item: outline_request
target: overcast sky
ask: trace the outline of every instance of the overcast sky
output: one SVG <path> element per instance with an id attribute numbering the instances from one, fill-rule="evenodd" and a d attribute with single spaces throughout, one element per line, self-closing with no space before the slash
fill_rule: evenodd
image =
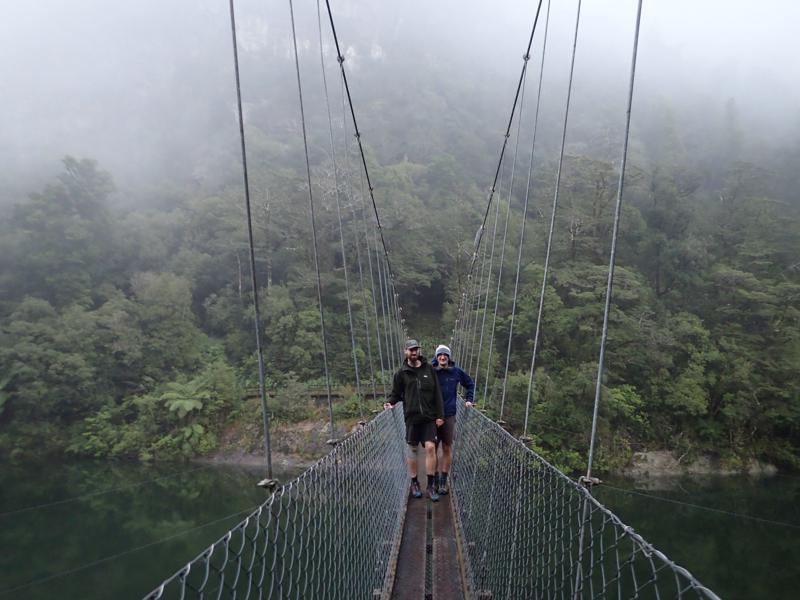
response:
<path id="1" fill-rule="evenodd" d="M 57 169 L 57 160 L 65 154 L 98 158 L 121 181 L 145 178 L 159 165 L 174 141 L 229 122 L 235 136 L 229 24 L 226 0 L 33 0 L 7 3 L 0 26 L 0 161 L 0 184 L 31 176 L 40 169 Z M 644 0 L 637 91 L 678 100 L 692 94 L 721 100 L 734 97 L 746 123 L 794 136 L 800 119 L 800 38 L 795 31 L 800 20 L 800 3 L 789 0 Z M 436 67 L 496 89 L 499 103 L 509 106 L 537 4 L 531 1 L 379 0 L 331 0 L 341 41 L 349 50 L 348 67 L 358 103 L 359 69 L 382 64 L 387 69 Z M 608 89 L 623 89 L 627 80 L 636 4 L 635 0 L 584 0 L 576 65 L 577 105 Z M 243 52 L 264 53 L 270 59 L 242 71 L 245 88 L 257 78 L 269 79 L 270 70 L 279 71 L 279 62 L 290 59 L 288 1 L 240 0 L 237 6 Z M 551 73 L 566 74 L 577 1 L 553 1 L 550 25 Z M 294 0 L 302 49 L 310 56 L 316 49 L 316 0 Z M 413 83 L 398 76 L 397 85 L 413 88 Z M 497 124 L 503 124 L 508 114 L 497 114 Z"/>

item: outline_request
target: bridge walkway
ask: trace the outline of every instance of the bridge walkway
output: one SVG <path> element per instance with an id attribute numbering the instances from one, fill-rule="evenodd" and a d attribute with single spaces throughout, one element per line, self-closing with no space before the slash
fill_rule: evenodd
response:
<path id="1" fill-rule="evenodd" d="M 395 600 L 461 600 L 465 598 L 462 565 L 455 527 L 451 497 L 445 494 L 438 502 L 432 502 L 426 498 L 417 499 L 413 498 L 408 499 L 403 529 L 403 534 L 397 562 L 391 598 Z M 424 483 L 425 474 L 424 453 L 419 451 L 419 467 L 420 481 Z"/>

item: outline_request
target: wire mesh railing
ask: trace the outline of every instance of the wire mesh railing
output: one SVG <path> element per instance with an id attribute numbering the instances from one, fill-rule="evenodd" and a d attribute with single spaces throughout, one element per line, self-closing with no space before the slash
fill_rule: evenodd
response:
<path id="1" fill-rule="evenodd" d="M 566 476 L 476 409 L 461 409 L 457 418 L 458 437 L 451 471 L 454 514 L 467 563 L 466 570 L 470 596 L 477 598 L 546 598 L 550 599 L 619 598 L 690 598 L 717 599 L 716 595 L 695 579 L 691 574 L 657 550 L 590 495 L 586 489 Z"/>
<path id="2" fill-rule="evenodd" d="M 264 504 L 147 595 L 146 600 L 166 598 L 224 598 L 249 599 L 319 598 L 340 599 L 384 597 L 391 586 L 393 557 L 399 548 L 407 496 L 403 415 L 397 411 L 385 411 L 341 442 L 327 455 L 294 480 L 277 489 Z"/>

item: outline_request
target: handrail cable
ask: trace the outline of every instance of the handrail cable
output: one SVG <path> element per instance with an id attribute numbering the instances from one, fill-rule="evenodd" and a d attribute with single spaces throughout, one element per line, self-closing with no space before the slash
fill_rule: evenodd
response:
<path id="1" fill-rule="evenodd" d="M 540 104 L 544 70 L 546 53 L 547 36 L 549 27 L 550 7 L 550 0 L 548 0 L 547 6 L 538 85 L 529 165 L 523 210 L 521 222 L 518 254 L 509 330 L 501 400 L 500 419 L 503 418 L 507 387 L 507 383 L 514 328 L 522 258 L 526 227 L 535 151 L 540 109 Z"/>
<path id="2" fill-rule="evenodd" d="M 361 385 L 352 312 L 350 288 L 344 236 L 344 228 L 342 219 L 339 186 L 338 168 L 333 133 L 333 122 L 331 112 L 325 62 L 323 50 L 323 40 L 321 18 L 320 0 L 317 0 L 317 19 L 319 38 L 320 63 L 329 130 L 331 157 L 333 165 L 334 192 L 339 231 L 340 246 L 344 276 L 347 309 L 351 347 L 357 395 L 359 399 L 360 418 L 364 420 L 364 399 L 361 389 Z"/>
<path id="3" fill-rule="evenodd" d="M 308 147 L 302 90 L 300 75 L 299 59 L 293 5 L 293 0 L 288 0 L 289 4 L 296 72 L 298 89 L 301 123 L 308 190 L 309 208 L 309 214 L 312 236 L 312 243 L 315 269 L 318 304 L 321 328 L 324 373 L 326 385 L 331 437 L 335 439 L 336 435 L 335 431 L 330 378 L 327 353 L 327 344 L 323 302 L 322 297 L 315 214 Z"/>
<path id="4" fill-rule="evenodd" d="M 523 119 L 524 99 L 527 77 L 527 68 L 530 57 L 530 53 L 522 57 L 524 62 L 523 73 L 523 80 L 521 94 L 516 136 L 509 183 L 506 212 L 501 248 L 500 263 L 498 269 L 497 283 L 488 352 L 486 375 L 484 382 L 484 397 L 486 396 L 492 364 L 491 360 L 493 351 L 500 292 L 501 288 L 505 253 L 507 242 L 508 227 L 510 218 L 516 166 Z M 500 417 L 502 421 L 502 406 Z"/>
<path id="5" fill-rule="evenodd" d="M 229 9 L 232 40 L 239 129 L 247 223 L 252 289 L 252 298 L 254 310 L 254 323 L 259 382 L 259 396 L 261 402 L 266 464 L 266 480 L 273 480 L 269 419 L 267 405 L 263 351 L 261 341 L 261 324 L 253 232 L 245 136 L 244 128 L 237 40 L 235 19 L 234 0 L 229 0 Z"/>
<path id="6" fill-rule="evenodd" d="M 539 300 L 531 363 L 529 371 L 529 381 L 527 395 L 526 406 L 529 407 L 535 378 L 535 363 L 538 351 L 545 294 L 547 282 L 554 229 L 559 196 L 570 105 L 573 80 L 575 59 L 580 20 L 581 6 L 581 0 L 578 0 L 567 91 L 559 157 L 555 185 L 555 191 L 551 211 L 551 215 L 543 269 L 542 282 Z M 523 435 L 527 436 L 529 412 L 526 407 Z"/>

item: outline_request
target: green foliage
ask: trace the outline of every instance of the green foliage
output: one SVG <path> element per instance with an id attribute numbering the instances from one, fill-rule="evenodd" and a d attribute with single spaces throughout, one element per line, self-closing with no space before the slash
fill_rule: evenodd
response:
<path id="1" fill-rule="evenodd" d="M 119 209 L 110 176 L 91 161 L 67 158 L 57 179 L 12 208 L 0 226 L 0 453 L 24 454 L 67 449 L 81 455 L 158 459 L 211 452 L 231 422 L 260 422 L 259 402 L 240 403 L 241 390 L 257 386 L 248 250 L 238 184 L 221 173 L 187 189 L 147 199 L 154 209 Z M 800 452 L 800 272 L 797 265 L 800 231 L 794 169 L 773 149 L 754 149 L 729 126 L 696 134 L 667 106 L 649 112 L 665 112 L 637 133 L 626 182 L 598 428 L 597 468 L 615 468 L 636 448 L 657 447 L 692 453 L 715 453 L 733 462 L 754 456 L 796 466 Z M 518 430 L 527 421 L 537 449 L 570 471 L 586 465 L 617 173 L 591 135 L 565 163 L 531 402 L 527 408 L 529 372 L 556 163 L 544 153 L 534 170 L 506 388 L 505 417 Z M 448 108 L 448 92 L 422 94 L 430 106 L 404 105 L 410 127 L 387 121 L 393 146 L 367 147 L 397 287 L 410 330 L 429 354 L 437 343 L 447 342 L 472 255 L 474 234 L 485 208 L 487 142 L 468 125 L 470 112 L 447 111 L 441 124 L 431 112 Z M 305 193 L 293 148 L 280 134 L 259 124 L 262 109 L 254 108 L 252 155 L 256 268 L 262 300 L 262 342 L 271 418 L 287 424 L 323 413 L 308 394 L 323 378 L 320 320 Z M 343 269 L 347 262 L 361 379 L 389 380 L 378 359 L 398 350 L 376 344 L 371 281 L 378 282 L 376 239 L 354 241 L 371 217 L 368 198 L 333 189 L 331 160 L 322 153 L 312 157 L 330 374 L 337 385 L 354 381 Z M 479 379 L 492 382 L 491 411 L 498 412 L 511 325 L 512 287 L 524 188 L 515 184 L 491 358 L 486 328 Z M 334 408 L 338 419 L 360 415 L 358 401 L 348 393 Z M 344 202 L 345 256 L 341 252 L 335 203 L 337 194 Z M 609 137 L 600 122 L 586 125 L 600 139 Z M 490 244 L 494 215 L 491 211 L 482 242 Z M 495 250 L 495 275 L 503 242 L 498 234 Z"/>
<path id="2" fill-rule="evenodd" d="M 237 392 L 235 372 L 216 348 L 211 347 L 208 353 L 206 366 L 191 379 L 167 382 L 150 393 L 126 398 L 121 403 L 108 403 L 94 415 L 86 418 L 82 441 L 74 442 L 70 447 L 72 452 L 100 457 L 136 457 L 143 460 L 185 457 L 208 453 L 218 446 L 218 431 L 224 422 L 223 415 L 234 410 L 240 401 Z"/>

